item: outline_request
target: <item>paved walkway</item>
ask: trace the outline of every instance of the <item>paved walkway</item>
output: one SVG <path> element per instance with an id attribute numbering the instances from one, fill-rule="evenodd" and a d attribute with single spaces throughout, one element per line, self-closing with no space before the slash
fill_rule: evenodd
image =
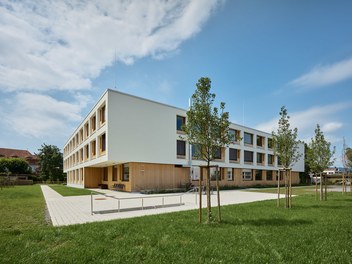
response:
<path id="1" fill-rule="evenodd" d="M 47 185 L 41 185 L 42 190 L 53 225 L 59 226 L 86 223 L 91 222 L 135 217 L 172 212 L 190 210 L 198 208 L 198 194 L 188 193 L 157 195 L 146 195 L 135 193 L 118 192 L 109 190 L 99 190 L 99 192 L 104 192 L 104 194 L 95 195 L 73 196 L 63 197 Z M 250 192 L 236 190 L 220 191 L 221 201 L 221 205 L 238 204 L 265 200 L 276 199 L 278 194 Z M 217 205 L 217 196 L 215 191 L 211 198 L 213 207 Z M 206 208 L 206 196 L 203 194 L 202 206 Z"/>

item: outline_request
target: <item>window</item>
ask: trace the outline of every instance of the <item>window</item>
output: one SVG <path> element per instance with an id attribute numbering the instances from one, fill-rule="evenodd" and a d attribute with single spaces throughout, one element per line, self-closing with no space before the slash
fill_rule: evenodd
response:
<path id="1" fill-rule="evenodd" d="M 229 181 L 233 181 L 233 169 L 232 168 L 228 168 L 227 171 L 227 180 Z"/>
<path id="2" fill-rule="evenodd" d="M 89 136 L 89 123 L 87 122 L 84 126 L 85 134 L 85 138 L 88 138 Z"/>
<path id="3" fill-rule="evenodd" d="M 265 138 L 261 136 L 257 135 L 257 147 L 263 147 L 264 146 L 264 142 Z"/>
<path id="4" fill-rule="evenodd" d="M 192 166 L 192 172 L 191 170 L 192 174 L 192 180 L 199 180 L 200 176 L 200 167 L 196 166 Z"/>
<path id="5" fill-rule="evenodd" d="M 84 158 L 83 152 L 83 148 L 81 148 L 80 151 L 80 161 L 83 162 Z"/>
<path id="6" fill-rule="evenodd" d="M 282 161 L 281 161 L 280 157 L 277 157 L 278 166 L 281 166 L 282 165 Z"/>
<path id="7" fill-rule="evenodd" d="M 253 134 L 252 134 L 245 132 L 244 133 L 244 143 L 249 145 L 253 145 Z"/>
<path id="8" fill-rule="evenodd" d="M 89 158 L 89 147 L 88 143 L 85 147 L 85 160 L 88 160 Z"/>
<path id="9" fill-rule="evenodd" d="M 255 173 L 255 180 L 257 181 L 261 181 L 262 179 L 262 170 L 256 170 Z"/>
<path id="10" fill-rule="evenodd" d="M 91 151 L 92 157 L 93 159 L 96 155 L 96 140 L 93 140 L 91 143 Z"/>
<path id="11" fill-rule="evenodd" d="M 181 140 L 177 140 L 177 156 L 183 156 L 183 158 L 186 154 L 186 142 Z"/>
<path id="12" fill-rule="evenodd" d="M 177 127 L 177 131 L 183 131 L 183 125 L 185 125 L 185 117 L 177 115 L 176 125 Z"/>
<path id="13" fill-rule="evenodd" d="M 200 145 L 195 144 L 197 145 L 192 145 L 192 157 L 196 158 L 200 158 L 201 156 L 201 149 Z"/>
<path id="14" fill-rule="evenodd" d="M 108 167 L 104 167 L 103 170 L 103 181 L 108 181 Z"/>
<path id="15" fill-rule="evenodd" d="M 257 153 L 257 164 L 264 164 L 264 154 L 262 153 Z"/>
<path id="16" fill-rule="evenodd" d="M 93 117 L 92 116 L 90 121 L 91 123 L 91 131 L 92 133 L 95 132 L 96 128 L 96 116 L 95 114 Z"/>
<path id="17" fill-rule="evenodd" d="M 238 161 L 239 159 L 239 150 L 237 149 L 230 148 L 229 151 L 229 160 L 232 161 Z"/>
<path id="18" fill-rule="evenodd" d="M 214 159 L 216 159 L 221 160 L 222 158 L 222 149 L 221 148 L 217 148 L 214 154 Z"/>
<path id="19" fill-rule="evenodd" d="M 253 161 L 253 152 L 249 151 L 244 151 L 244 162 L 248 162 L 252 163 Z"/>
<path id="20" fill-rule="evenodd" d="M 240 131 L 238 130 L 233 129 L 229 129 L 229 135 L 232 142 L 232 143 L 239 142 L 240 138 Z"/>
<path id="21" fill-rule="evenodd" d="M 221 181 L 221 168 L 211 167 L 210 169 L 210 173 L 211 181 L 216 181 L 217 177 L 219 181 L 220 179 Z"/>
<path id="22" fill-rule="evenodd" d="M 274 165 L 274 155 L 268 154 L 268 165 Z"/>
<path id="23" fill-rule="evenodd" d="M 99 113 L 100 125 L 103 125 L 105 123 L 106 117 L 106 106 L 104 105 L 99 109 Z"/>
<path id="24" fill-rule="evenodd" d="M 245 181 L 251 181 L 252 179 L 252 170 L 243 170 L 242 173 L 242 179 Z"/>
<path id="25" fill-rule="evenodd" d="M 80 142 L 82 143 L 84 139 L 83 136 L 83 128 L 81 128 L 79 133 L 80 137 Z"/>
<path id="26" fill-rule="evenodd" d="M 123 176 L 122 181 L 129 181 L 129 164 L 123 164 Z"/>
<path id="27" fill-rule="evenodd" d="M 113 169 L 113 176 L 112 181 L 117 181 L 117 166 L 114 166 Z"/>
<path id="28" fill-rule="evenodd" d="M 100 154 L 104 154 L 106 149 L 106 135 L 105 133 L 100 136 L 100 141 L 99 139 L 100 143 Z"/>
<path id="29" fill-rule="evenodd" d="M 268 181 L 272 181 L 273 177 L 273 171 L 266 171 L 266 180 Z"/>
<path id="30" fill-rule="evenodd" d="M 279 171 L 276 175 L 276 182 L 278 179 L 278 175 L 280 175 L 280 181 L 284 180 L 283 179 L 283 172 Z"/>
<path id="31" fill-rule="evenodd" d="M 272 149 L 273 145 L 273 141 L 272 138 L 268 138 L 268 142 L 267 140 L 268 144 L 267 144 L 269 149 Z"/>

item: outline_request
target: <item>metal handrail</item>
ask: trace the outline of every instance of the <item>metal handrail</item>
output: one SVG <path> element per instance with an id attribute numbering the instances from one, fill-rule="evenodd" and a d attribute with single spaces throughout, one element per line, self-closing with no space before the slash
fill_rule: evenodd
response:
<path id="1" fill-rule="evenodd" d="M 160 195 L 145 197 L 146 196 L 130 197 L 123 197 L 123 198 L 112 196 L 114 195 L 103 194 L 99 194 L 101 195 L 118 200 L 118 207 L 117 209 L 119 213 L 121 209 L 121 203 L 120 205 L 121 200 L 126 200 L 141 199 L 141 207 L 143 211 L 144 209 L 144 199 L 161 198 L 162 198 L 162 202 L 161 206 L 164 207 L 165 205 L 165 198 L 170 197 L 180 197 L 180 199 L 178 205 L 182 205 L 182 196 L 185 194 L 178 194 L 164 195 Z M 93 192 L 91 192 L 91 215 L 93 215 L 94 214 L 93 209 Z M 155 208 L 157 206 L 156 204 Z"/>

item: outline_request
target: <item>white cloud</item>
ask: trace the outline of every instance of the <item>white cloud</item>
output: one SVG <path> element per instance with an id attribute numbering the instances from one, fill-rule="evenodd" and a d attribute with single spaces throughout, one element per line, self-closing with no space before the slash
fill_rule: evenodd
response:
<path id="1" fill-rule="evenodd" d="M 90 101 L 89 97 L 79 94 L 74 96 L 74 102 L 69 102 L 61 101 L 49 96 L 35 93 L 21 92 L 11 99 L 7 99 L 2 105 L 0 113 L 1 122 L 9 129 L 19 135 L 39 139 L 50 137 L 54 135 L 57 137 L 67 137 L 72 132 L 73 124 L 79 122 L 82 118 L 81 113 L 81 109 Z"/>
<path id="2" fill-rule="evenodd" d="M 352 78 L 352 57 L 329 65 L 319 65 L 314 68 L 309 72 L 305 74 L 290 82 L 289 84 L 293 86 L 299 87 L 304 90 L 309 89 L 313 89 L 330 85 Z"/>
<path id="3" fill-rule="evenodd" d="M 317 124 L 319 124 L 326 137 L 331 139 L 331 142 L 337 142 L 342 140 L 331 134 L 343 126 L 341 122 L 336 121 L 336 118 L 340 112 L 346 109 L 352 108 L 352 102 L 348 102 L 346 103 L 337 103 L 328 105 L 320 106 L 315 106 L 303 111 L 290 113 L 288 108 L 288 113 L 290 117 L 290 123 L 292 128 L 297 127 L 298 129 L 299 138 L 308 143 L 314 135 L 314 131 Z M 279 115 L 276 118 L 260 124 L 255 127 L 258 129 L 270 133 L 273 131 L 277 131 L 278 125 Z"/>
<path id="4" fill-rule="evenodd" d="M 214 10 L 223 1 L 219 0 L 167 1 L 160 0 L 140 1 L 110 1 L 106 0 L 86 1 L 17 1 L 0 4 L 0 89 L 8 91 L 27 91 L 31 90 L 44 91 L 52 89 L 58 90 L 87 89 L 91 87 L 91 80 L 97 77 L 104 68 L 112 64 L 116 53 L 117 61 L 129 64 L 140 58 L 147 56 L 153 56 L 157 58 L 163 58 L 167 53 L 177 51 L 180 44 L 198 32 Z"/>

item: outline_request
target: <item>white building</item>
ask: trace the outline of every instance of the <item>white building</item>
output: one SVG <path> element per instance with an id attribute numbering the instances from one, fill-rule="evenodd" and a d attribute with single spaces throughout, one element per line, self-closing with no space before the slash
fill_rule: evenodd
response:
<path id="1" fill-rule="evenodd" d="M 139 191 L 145 189 L 165 189 L 176 188 L 190 183 L 190 171 L 194 180 L 198 179 L 200 170 L 198 166 L 205 165 L 204 161 L 196 160 L 190 160 L 189 145 L 180 139 L 182 125 L 186 120 L 186 110 L 112 90 L 107 90 L 69 139 L 64 147 L 64 170 L 67 174 L 67 182 L 69 186 L 88 188 L 102 186 L 129 191 Z M 231 132 L 236 134 L 243 139 L 219 151 L 218 159 L 211 164 L 220 166 L 221 177 L 220 184 L 234 186 L 271 185 L 276 184 L 277 161 L 271 148 L 271 134 L 235 124 L 230 124 Z M 292 169 L 293 183 L 299 183 L 298 172 L 304 171 L 304 161 L 303 156 Z M 303 143 L 298 150 L 303 154 L 304 148 Z M 192 166 L 190 170 L 190 161 Z"/>

